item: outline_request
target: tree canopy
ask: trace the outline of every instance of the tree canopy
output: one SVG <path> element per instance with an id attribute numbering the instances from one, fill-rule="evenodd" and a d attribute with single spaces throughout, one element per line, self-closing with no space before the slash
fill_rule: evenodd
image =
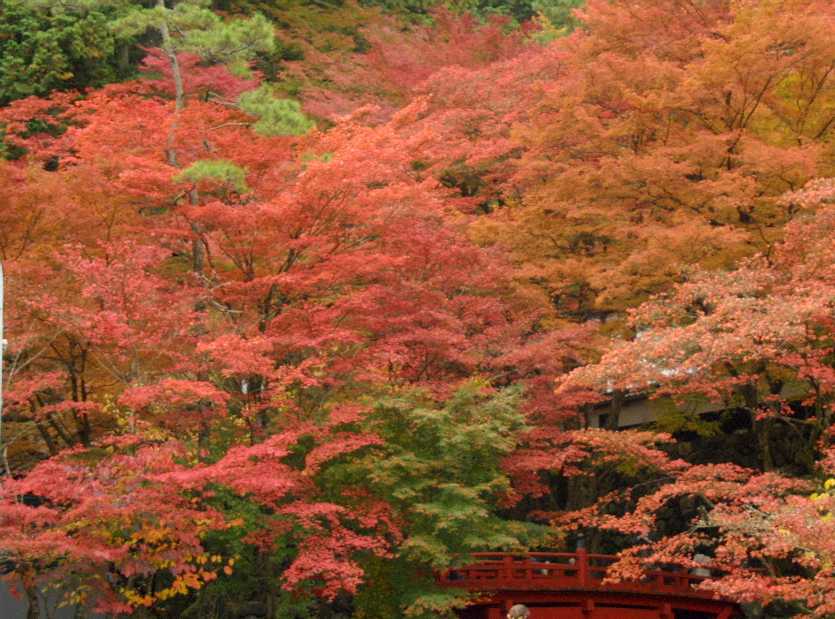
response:
<path id="1" fill-rule="evenodd" d="M 341 2 L 0 0 L 0 258 L 7 276 L 0 474 L 0 556 L 36 618 L 44 589 L 60 581 L 64 603 L 89 611 L 145 617 L 228 618 L 246 615 L 367 619 L 452 617 L 478 594 L 441 588 L 432 574 L 467 563 L 475 551 L 571 548 L 581 532 L 593 551 L 618 554 L 610 578 L 636 578 L 656 564 L 697 567 L 696 554 L 709 555 L 716 568 L 701 586 L 775 616 L 830 616 L 833 606 L 835 342 L 835 7 L 826 0 L 670 0 L 432 3 Z M 625 429 L 627 404 L 647 400 L 658 411 L 652 423 Z"/>

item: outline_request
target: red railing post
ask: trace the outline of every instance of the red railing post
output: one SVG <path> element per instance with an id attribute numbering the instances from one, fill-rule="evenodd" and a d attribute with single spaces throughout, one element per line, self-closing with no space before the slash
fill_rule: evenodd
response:
<path id="1" fill-rule="evenodd" d="M 504 576 L 507 583 L 513 579 L 513 565 L 514 559 L 512 555 L 507 555 L 503 557 L 504 567 Z"/>
<path id="2" fill-rule="evenodd" d="M 578 576 L 580 581 L 580 585 L 584 587 L 588 585 L 589 577 L 589 565 L 587 552 L 585 548 L 579 548 L 577 552 Z"/>

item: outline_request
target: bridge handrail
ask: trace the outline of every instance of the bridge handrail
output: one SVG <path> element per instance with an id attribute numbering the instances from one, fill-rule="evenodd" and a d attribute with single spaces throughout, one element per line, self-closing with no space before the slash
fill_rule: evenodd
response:
<path id="1" fill-rule="evenodd" d="M 481 552 L 473 554 L 474 563 L 444 571 L 438 575 L 438 582 L 445 586 L 470 588 L 476 590 L 560 590 L 583 589 L 653 593 L 667 593 L 697 597 L 714 597 L 712 593 L 693 588 L 705 577 L 690 573 L 686 568 L 649 570 L 641 581 L 604 582 L 607 568 L 617 560 L 616 556 L 579 551 L 574 553 L 556 552 L 539 552 L 521 553 Z"/>

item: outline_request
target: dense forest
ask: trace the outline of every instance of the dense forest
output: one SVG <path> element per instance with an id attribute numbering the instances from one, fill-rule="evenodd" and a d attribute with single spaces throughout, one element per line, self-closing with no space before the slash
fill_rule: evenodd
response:
<path id="1" fill-rule="evenodd" d="M 361 0 L 0 0 L 0 258 L 6 277 L 0 442 L 0 552 L 5 578 L 30 605 L 28 619 L 45 616 L 37 601 L 55 587 L 77 614 L 188 619 L 453 617 L 473 597 L 467 591 L 439 587 L 433 573 L 469 562 L 474 551 L 572 549 L 581 534 L 591 551 L 618 554 L 611 579 L 636 578 L 650 565 L 696 566 L 699 553 L 715 566 L 702 586 L 739 602 L 749 617 L 835 617 L 835 4 L 827 0 Z M 635 424 L 625 412 L 638 405 L 653 413 Z"/>

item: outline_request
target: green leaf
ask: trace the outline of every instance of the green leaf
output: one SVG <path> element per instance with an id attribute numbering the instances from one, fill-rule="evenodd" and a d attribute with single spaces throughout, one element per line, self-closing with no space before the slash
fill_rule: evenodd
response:
<path id="1" fill-rule="evenodd" d="M 298 102 L 288 99 L 279 99 L 274 97 L 269 86 L 261 86 L 260 88 L 242 94 L 239 100 L 240 107 L 244 112 L 258 118 L 253 127 L 254 132 L 267 136 L 294 135 L 302 135 L 313 127 L 314 123 L 304 115 Z"/>
<path id="2" fill-rule="evenodd" d="M 249 191 L 246 181 L 246 170 L 227 160 L 201 160 L 195 162 L 175 176 L 175 181 L 179 182 L 198 183 L 202 181 L 212 181 L 242 194 Z"/>

